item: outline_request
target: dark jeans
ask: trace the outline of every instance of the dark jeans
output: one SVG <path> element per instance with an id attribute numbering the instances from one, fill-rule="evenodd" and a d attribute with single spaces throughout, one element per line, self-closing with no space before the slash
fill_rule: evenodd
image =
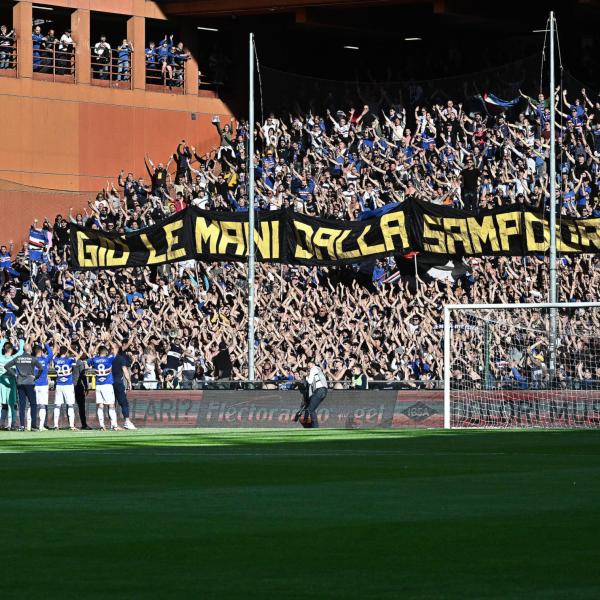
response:
<path id="1" fill-rule="evenodd" d="M 319 406 L 325 398 L 327 394 L 327 388 L 318 388 L 310 397 L 308 406 L 308 410 L 312 420 L 312 428 L 319 428 L 318 419 L 316 411 Z"/>
<path id="2" fill-rule="evenodd" d="M 11 55 L 10 50 L 8 50 L 0 49 L 0 69 L 6 69 L 10 68 L 11 64 Z"/>
<path id="3" fill-rule="evenodd" d="M 69 74 L 71 70 L 71 56 L 69 52 L 59 51 L 56 54 L 57 74 Z"/>
<path id="4" fill-rule="evenodd" d="M 86 395 L 85 388 L 81 385 L 75 385 L 75 397 L 78 409 L 80 421 L 83 428 L 87 428 L 86 407 Z"/>
<path id="5" fill-rule="evenodd" d="M 37 406 L 34 385 L 18 385 L 17 388 L 19 400 L 19 414 L 21 427 L 26 427 L 26 407 L 27 401 L 29 401 L 31 416 L 31 424 L 32 428 L 37 428 Z"/>
<path id="6" fill-rule="evenodd" d="M 124 419 L 129 419 L 129 405 L 126 393 L 125 385 L 121 383 L 114 383 L 113 387 L 115 395 L 115 398 L 121 408 L 121 411 Z"/>
<path id="7" fill-rule="evenodd" d="M 478 207 L 478 196 L 477 192 L 470 192 L 466 191 L 462 193 L 463 206 L 465 210 L 473 211 L 477 211 Z"/>

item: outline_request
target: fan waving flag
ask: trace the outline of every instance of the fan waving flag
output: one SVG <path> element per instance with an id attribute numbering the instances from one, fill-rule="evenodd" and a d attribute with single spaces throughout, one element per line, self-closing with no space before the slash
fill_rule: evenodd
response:
<path id="1" fill-rule="evenodd" d="M 487 108 L 492 108 L 496 110 L 506 110 L 517 107 L 521 100 L 520 96 L 509 100 L 504 100 L 499 98 L 493 94 L 489 93 L 485 93 L 482 98 Z"/>
<path id="2" fill-rule="evenodd" d="M 448 281 L 453 284 L 469 272 L 469 268 L 463 259 L 454 260 L 436 256 L 429 254 L 422 255 L 417 251 L 407 253 L 401 256 L 397 263 L 398 270 L 383 280 L 383 284 L 393 283 L 400 280 L 403 275 L 412 277 L 416 274 L 424 281 L 428 283 L 435 280 L 444 282 Z"/>

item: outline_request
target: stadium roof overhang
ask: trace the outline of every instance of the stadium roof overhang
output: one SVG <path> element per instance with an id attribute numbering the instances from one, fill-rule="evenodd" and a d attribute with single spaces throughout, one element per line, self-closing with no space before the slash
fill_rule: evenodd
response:
<path id="1" fill-rule="evenodd" d="M 326 8 L 377 5 L 383 6 L 428 4 L 442 11 L 446 3 L 445 0 L 300 0 L 159 0 L 159 4 L 163 7 L 166 14 L 176 16 L 218 16 L 252 14 L 292 12 L 309 8 Z"/>
<path id="2" fill-rule="evenodd" d="M 503 0 L 501 4 L 480 0 L 156 0 L 156 4 L 168 19 L 180 20 L 215 33 L 200 35 L 210 53 L 212 41 L 219 35 L 238 52 L 231 63 L 237 65 L 244 52 L 243 46 L 244 34 L 251 31 L 256 35 L 264 64 L 282 70 L 341 80 L 354 78 L 357 72 L 369 71 L 368 77 L 388 78 L 387 64 L 394 67 L 395 76 L 423 79 L 472 72 L 539 54 L 544 43 L 543 31 L 552 3 Z M 584 66 L 580 79 L 592 87 L 598 80 L 592 59 L 600 46 L 597 24 L 600 17 L 600 0 L 562 0 L 555 2 L 563 55 L 567 68 Z M 347 49 L 361 50 L 350 56 Z M 420 64 L 418 70 L 409 66 Z"/>
<path id="3" fill-rule="evenodd" d="M 341 29 L 365 27 L 370 30 L 386 30 L 399 24 L 413 26 L 427 20 L 428 29 L 432 28 L 440 34 L 447 34 L 448 28 L 498 30 L 509 32 L 531 31 L 532 27 L 539 28 L 545 21 L 552 6 L 536 2 L 527 3 L 522 0 L 503 0 L 500 6 L 496 3 L 479 0 L 157 0 L 157 4 L 167 17 L 203 19 L 241 18 L 261 15 L 274 17 L 288 15 L 297 23 L 310 26 Z M 600 0 L 562 0 L 557 3 L 557 11 L 564 24 L 570 26 L 575 24 L 586 29 L 600 16 Z"/>

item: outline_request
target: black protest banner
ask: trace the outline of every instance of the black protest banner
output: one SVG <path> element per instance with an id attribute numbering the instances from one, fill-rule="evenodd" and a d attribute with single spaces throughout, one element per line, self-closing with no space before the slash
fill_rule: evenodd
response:
<path id="1" fill-rule="evenodd" d="M 189 257 L 188 252 L 189 231 L 187 227 L 187 216 L 184 210 L 150 227 L 123 235 L 71 225 L 71 262 L 73 267 L 78 269 L 119 268 L 152 265 L 184 260 Z"/>
<path id="2" fill-rule="evenodd" d="M 584 218 L 576 219 L 559 216 L 556 228 L 557 252 L 565 254 L 594 254 L 600 252 L 600 218 Z M 538 254 L 548 252 L 550 245 L 550 228 L 543 215 L 531 212 L 524 212 L 524 249 L 526 254 Z"/>
<path id="3" fill-rule="evenodd" d="M 416 200 L 411 203 L 411 230 L 414 247 L 421 252 L 453 258 L 469 256 L 490 256 L 501 255 L 518 256 L 548 253 L 550 242 L 550 230 L 547 215 L 515 205 L 477 212 L 478 214 Z M 556 227 L 557 249 L 559 253 L 600 253 L 600 218 L 583 218 L 577 219 L 560 216 Z"/>
<path id="4" fill-rule="evenodd" d="M 192 259 L 206 261 L 244 261 L 248 254 L 248 213 L 204 211 L 191 207 L 157 224 L 138 232 L 131 232 L 123 236 L 74 226 L 71 232 L 72 266 L 77 269 L 116 268 L 150 265 Z M 410 245 L 404 208 L 400 208 L 375 219 L 362 222 L 339 221 L 308 217 L 294 212 L 281 211 L 257 212 L 255 227 L 255 244 L 259 261 L 326 265 L 357 262 L 374 257 L 409 252 Z"/>
<path id="5" fill-rule="evenodd" d="M 386 255 L 403 254 L 411 250 L 410 236 L 407 226 L 407 217 L 409 213 L 402 207 L 373 219 L 362 221 L 346 221 L 315 218 L 292 212 L 287 214 L 286 240 L 287 244 L 287 257 L 290 263 L 330 265 L 334 264 L 353 263 Z"/>
<path id="6" fill-rule="evenodd" d="M 417 251 L 421 254 L 451 258 L 478 256 L 543 254 L 549 250 L 550 229 L 543 214 L 514 205 L 474 213 L 411 199 L 394 210 L 364 221 L 346 221 L 317 218 L 286 210 L 256 212 L 255 231 L 256 257 L 258 261 L 313 265 L 330 265 L 359 262 L 379 257 Z M 75 226 L 71 227 L 71 265 L 76 269 L 118 268 L 151 265 L 194 259 L 205 261 L 243 261 L 248 256 L 248 212 L 204 211 L 191 207 L 150 227 L 123 235 Z M 577 219 L 562 217 L 557 225 L 557 250 L 562 253 L 600 253 L 600 218 Z"/>
<path id="7" fill-rule="evenodd" d="M 236 261 L 245 260 L 249 252 L 249 238 L 248 212 L 217 212 L 203 211 L 192 207 L 186 210 L 190 235 L 189 257 L 207 262 L 214 261 Z M 260 261 L 281 262 L 282 258 L 281 251 L 284 246 L 282 236 L 285 232 L 285 211 L 257 211 L 254 232 L 254 237 L 256 252 L 256 259 Z"/>
<path id="8" fill-rule="evenodd" d="M 426 254 L 443 255 L 449 258 L 468 256 L 513 255 L 523 255 L 522 212 L 518 207 L 505 207 L 489 211 L 482 211 L 476 215 L 470 212 L 415 200 L 412 204 L 412 230 L 416 248 Z"/>
<path id="9" fill-rule="evenodd" d="M 195 259 L 207 262 L 244 260 L 248 253 L 248 214 L 200 210 L 194 207 L 190 207 L 150 227 L 122 235 L 74 226 L 71 230 L 71 265 L 77 269 L 119 268 L 152 265 Z M 282 221 L 282 211 L 262 212 L 255 227 L 255 243 L 258 261 L 279 261 L 282 245 L 280 229 Z"/>

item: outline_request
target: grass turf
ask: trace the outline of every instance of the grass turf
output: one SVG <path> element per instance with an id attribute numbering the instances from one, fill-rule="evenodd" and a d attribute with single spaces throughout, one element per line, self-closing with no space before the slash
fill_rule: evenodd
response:
<path id="1" fill-rule="evenodd" d="M 600 598 L 600 571 L 597 566 L 600 486 L 600 431 L 344 431 L 144 430 L 119 433 L 82 432 L 0 433 L 0 538 L 4 567 L 0 580 L 0 597 L 29 599 L 274 598 L 517 598 L 521 599 Z"/>

